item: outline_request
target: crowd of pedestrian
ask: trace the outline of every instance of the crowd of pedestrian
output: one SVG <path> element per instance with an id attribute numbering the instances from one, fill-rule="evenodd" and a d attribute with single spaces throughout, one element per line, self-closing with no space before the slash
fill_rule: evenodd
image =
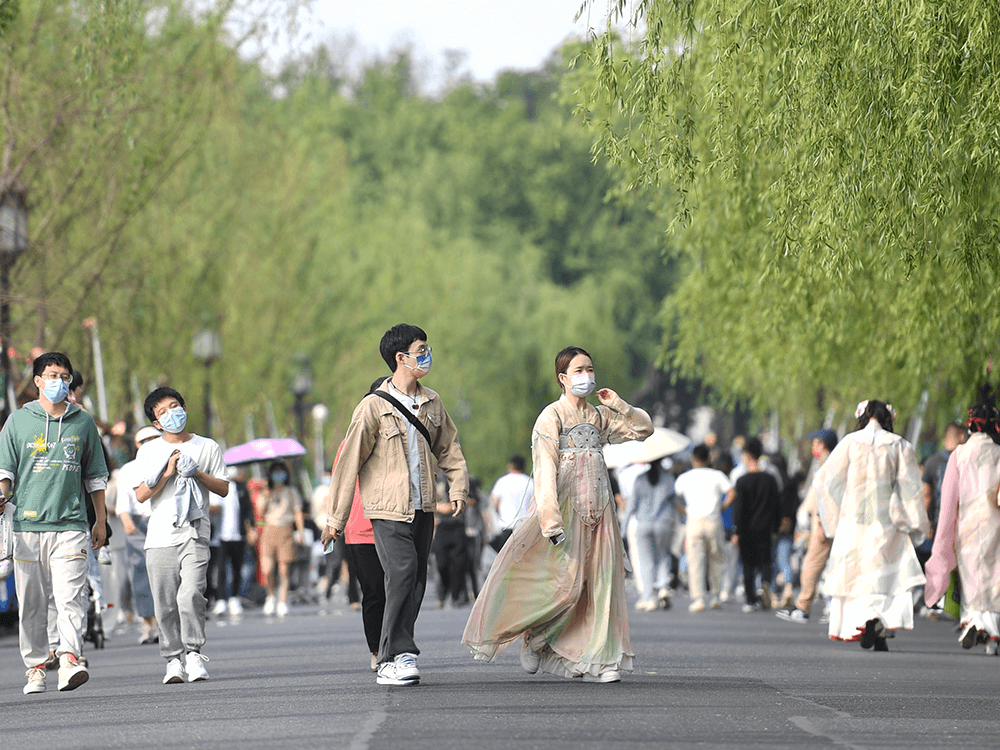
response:
<path id="1" fill-rule="evenodd" d="M 609 443 L 643 440 L 654 431 L 649 415 L 597 384 L 595 362 L 585 350 L 569 346 L 555 357 L 555 374 L 562 396 L 540 413 L 532 432 L 531 463 L 515 452 L 487 494 L 468 470 L 455 427 L 438 394 L 420 383 L 431 370 L 432 352 L 423 329 L 402 323 L 384 334 L 379 348 L 391 374 L 377 379 L 358 403 L 330 474 L 307 494 L 286 461 L 270 461 L 262 478 L 248 480 L 243 466 L 227 467 L 217 442 L 189 431 L 184 396 L 170 387 L 155 388 L 144 401 L 146 424 L 130 429 L 101 423 L 81 407 L 83 381 L 63 353 L 41 353 L 32 361 L 36 397 L 12 414 L 0 433 L 0 489 L 12 532 L 21 657 L 27 669 L 24 694 L 45 692 L 47 670 L 58 669 L 58 690 L 72 691 L 90 679 L 82 645 L 114 599 L 120 633 L 134 619 L 141 644 L 157 644 L 166 664 L 165 685 L 207 680 L 206 621 L 211 617 L 240 618 L 246 606 L 260 607 L 264 616 L 284 618 L 297 601 L 323 602 L 342 595 L 359 612 L 377 684 L 407 686 L 420 683 L 415 625 L 430 579 L 439 608 L 471 608 L 462 641 L 479 661 L 493 661 L 511 643 L 519 644 L 523 670 L 613 684 L 633 667 L 626 600 L 640 611 L 664 610 L 685 589 L 693 616 L 736 603 L 746 615 L 770 609 L 783 621 L 802 624 L 817 616 L 828 625 L 828 637 L 884 652 L 897 631 L 913 629 L 915 616 L 956 616 L 963 648 L 985 643 L 995 654 L 1000 632 L 1000 415 L 988 390 L 970 410 L 967 423 L 948 426 L 940 450 L 919 466 L 913 447 L 894 431 L 897 416 L 891 404 L 873 399 L 858 404 L 855 429 L 842 436 L 826 426 L 812 433 L 808 469 L 788 474 L 785 456 L 766 452 L 759 437 L 739 438 L 725 451 L 714 440 L 609 471 L 602 448 Z M 101 576 L 99 562 L 109 563 L 113 576 Z"/>

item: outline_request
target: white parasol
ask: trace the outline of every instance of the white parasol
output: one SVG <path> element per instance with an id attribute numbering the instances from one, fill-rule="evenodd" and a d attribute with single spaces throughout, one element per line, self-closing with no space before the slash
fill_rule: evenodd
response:
<path id="1" fill-rule="evenodd" d="M 691 440 L 683 434 L 664 427 L 656 427 L 651 435 L 643 441 L 628 441 L 623 443 L 604 445 L 605 464 L 610 468 L 619 468 L 636 463 L 647 463 L 680 452 L 690 444 Z"/>

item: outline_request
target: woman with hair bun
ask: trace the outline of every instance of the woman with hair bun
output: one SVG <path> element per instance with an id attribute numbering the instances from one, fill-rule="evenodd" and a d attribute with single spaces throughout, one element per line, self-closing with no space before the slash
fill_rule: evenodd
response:
<path id="1" fill-rule="evenodd" d="M 831 596 L 829 636 L 833 640 L 860 641 L 862 648 L 888 651 L 886 640 L 897 629 L 913 629 L 912 589 L 926 582 L 912 544 L 921 542 L 929 531 L 929 521 L 922 500 L 921 479 L 912 445 L 892 431 L 895 414 L 891 404 L 872 400 L 861 402 L 856 409 L 857 431 L 847 434 L 830 455 L 816 479 L 819 515 L 826 537 L 834 539 L 827 569 L 826 591 Z"/>
<path id="2" fill-rule="evenodd" d="M 988 393 L 970 412 L 966 425 L 972 433 L 967 442 L 956 447 L 948 461 L 942 485 L 938 527 L 931 556 L 926 565 L 927 583 L 924 597 L 931 606 L 943 596 L 949 585 L 951 572 L 957 568 L 961 592 L 961 645 L 967 649 L 977 644 L 1000 639 L 1000 509 L 997 504 L 1000 478 L 1000 414 Z"/>
<path id="3" fill-rule="evenodd" d="M 595 390 L 600 406 L 588 404 L 587 396 L 595 391 L 594 365 L 587 351 L 569 346 L 557 355 L 554 370 L 563 395 L 539 414 L 532 433 L 534 496 L 526 518 L 518 524 L 496 559 L 471 613 L 461 642 L 470 647 L 477 660 L 491 661 L 511 642 L 521 639 L 521 667 L 531 674 L 541 671 L 560 676 L 604 683 L 619 682 L 620 672 L 632 670 L 624 579 L 623 546 L 601 445 L 647 438 L 653 431 L 649 414 L 628 404 L 609 388 Z"/>

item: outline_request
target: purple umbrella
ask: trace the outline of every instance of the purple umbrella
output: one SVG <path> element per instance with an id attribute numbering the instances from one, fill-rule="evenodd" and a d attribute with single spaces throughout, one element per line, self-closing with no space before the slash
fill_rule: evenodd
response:
<path id="1" fill-rule="evenodd" d="M 224 462 L 228 465 L 234 465 L 251 463 L 306 455 L 306 449 L 296 440 L 289 438 L 263 438 L 235 446 L 226 451 L 224 455 Z"/>

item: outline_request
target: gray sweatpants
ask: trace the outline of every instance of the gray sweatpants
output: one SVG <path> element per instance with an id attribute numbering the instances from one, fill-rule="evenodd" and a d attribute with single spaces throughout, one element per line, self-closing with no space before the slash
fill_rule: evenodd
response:
<path id="1" fill-rule="evenodd" d="M 210 553 L 209 546 L 205 541 L 191 539 L 176 547 L 152 548 L 146 550 L 146 567 L 153 598 L 155 616 L 158 621 L 160 653 L 167 660 L 183 656 L 186 651 L 200 651 L 206 640 L 205 629 L 207 600 L 204 594 L 207 582 L 207 571 Z"/>
<path id="2" fill-rule="evenodd" d="M 413 523 L 380 519 L 372 519 L 376 550 L 385 574 L 385 605 L 378 658 L 379 662 L 386 662 L 403 653 L 420 654 L 414 639 L 414 626 L 426 589 L 427 567 L 434 527 L 434 515 L 416 510 Z"/>

